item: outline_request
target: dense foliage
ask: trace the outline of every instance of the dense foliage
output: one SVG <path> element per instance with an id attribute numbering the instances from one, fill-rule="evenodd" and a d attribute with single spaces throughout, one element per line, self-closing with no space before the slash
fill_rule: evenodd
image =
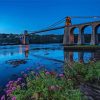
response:
<path id="1" fill-rule="evenodd" d="M 84 83 L 91 82 L 89 83 L 93 83 L 95 79 L 95 83 L 93 84 L 100 85 L 100 83 L 97 81 L 100 81 L 100 62 L 89 62 L 88 64 L 74 63 L 65 64 L 64 69 L 64 73 L 59 73 L 59 74 L 55 72 L 49 72 L 45 70 L 39 71 L 37 73 L 32 70 L 28 69 L 29 73 L 27 74 L 24 73 L 26 72 L 22 72 L 22 78 L 18 78 L 17 81 L 11 81 L 7 84 L 6 89 L 7 97 L 12 100 L 87 100 L 87 99 L 80 90 L 79 86 Z"/>
<path id="2" fill-rule="evenodd" d="M 29 41 L 30 44 L 37 43 L 37 44 L 42 43 L 62 43 L 63 41 L 63 35 L 57 35 L 53 34 L 47 35 L 42 35 L 30 34 L 28 35 Z M 20 38 L 21 34 L 0 34 L 0 45 L 15 44 L 21 44 Z M 86 43 L 90 43 L 91 39 L 91 35 L 87 34 L 84 35 L 85 39 L 84 37 Z M 74 39 L 75 43 L 76 43 L 78 39 L 78 34 L 73 35 L 75 36 L 75 41 Z M 99 42 L 100 40 L 100 35 L 99 37 Z"/>

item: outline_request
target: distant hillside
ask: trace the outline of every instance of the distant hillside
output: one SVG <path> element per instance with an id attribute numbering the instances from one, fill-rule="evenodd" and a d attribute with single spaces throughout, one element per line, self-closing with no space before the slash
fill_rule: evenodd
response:
<path id="1" fill-rule="evenodd" d="M 35 44 L 44 43 L 62 43 L 63 41 L 63 35 L 52 35 L 54 34 L 48 35 L 41 35 L 29 34 L 29 42 L 30 44 L 37 43 Z M 11 44 L 9 45 L 13 44 L 11 45 L 16 44 L 21 44 L 20 37 L 20 35 L 16 34 L 0 34 L 0 45 L 4 45 Z M 86 37 L 84 38 L 86 43 L 89 43 L 91 39 L 91 35 L 89 34 L 85 34 L 84 36 Z M 79 35 L 75 34 L 75 42 L 77 42 L 78 36 Z M 100 33 L 99 35 L 99 42 L 100 40 Z"/>
<path id="2" fill-rule="evenodd" d="M 20 39 L 18 34 L 0 34 L 0 45 L 13 44 L 20 44 Z"/>

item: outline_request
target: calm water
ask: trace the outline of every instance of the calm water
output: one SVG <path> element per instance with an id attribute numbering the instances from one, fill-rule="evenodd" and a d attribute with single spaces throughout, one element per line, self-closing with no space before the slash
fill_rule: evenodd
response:
<path id="1" fill-rule="evenodd" d="M 5 46 L 0 46 L 0 86 L 4 85 L 5 83 L 11 79 L 16 78 L 19 74 L 20 76 L 20 72 L 26 70 L 28 68 L 32 68 L 36 69 L 40 66 L 46 66 L 44 67 L 48 70 L 53 70 L 59 72 L 57 73 L 63 72 L 63 66 L 64 62 L 70 61 L 70 62 L 74 60 L 74 61 L 87 62 L 95 57 L 97 61 L 99 58 L 100 53 L 89 52 L 83 51 L 85 52 L 79 52 L 65 51 L 63 50 L 63 46 L 60 45 L 62 44 L 33 44 L 31 45 L 22 46 L 24 45 Z M 10 62 L 15 61 L 20 61 L 18 60 L 22 60 L 22 61 L 21 65 L 20 63 L 14 65 L 14 64 Z"/>

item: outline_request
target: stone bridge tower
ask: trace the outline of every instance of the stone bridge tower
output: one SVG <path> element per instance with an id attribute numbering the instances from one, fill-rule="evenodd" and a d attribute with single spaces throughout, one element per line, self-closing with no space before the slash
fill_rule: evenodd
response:
<path id="1" fill-rule="evenodd" d="M 29 35 L 27 30 L 25 30 L 23 35 L 21 37 L 21 43 L 24 45 L 28 45 L 29 43 Z"/>

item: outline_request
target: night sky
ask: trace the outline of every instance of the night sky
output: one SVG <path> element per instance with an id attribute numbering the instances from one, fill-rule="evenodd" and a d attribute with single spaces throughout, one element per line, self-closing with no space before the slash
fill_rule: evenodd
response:
<path id="1" fill-rule="evenodd" d="M 41 29 L 50 25 L 66 16 L 100 16 L 100 0 L 0 0 L 0 33 L 16 33 L 20 34 L 21 33 L 25 30 L 33 31 L 36 30 Z M 84 21 L 81 19 L 76 21 L 76 19 L 72 19 L 75 20 L 72 22 L 80 23 L 80 20 Z"/>

